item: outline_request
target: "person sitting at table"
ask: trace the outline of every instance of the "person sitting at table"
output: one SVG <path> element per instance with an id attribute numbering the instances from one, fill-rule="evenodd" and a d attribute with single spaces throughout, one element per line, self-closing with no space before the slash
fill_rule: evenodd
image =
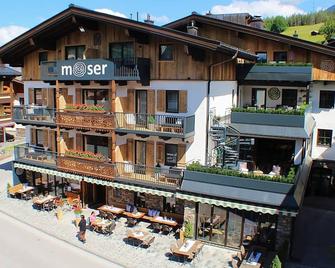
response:
<path id="1" fill-rule="evenodd" d="M 90 226 L 96 221 L 96 215 L 94 211 L 93 210 L 89 218 L 89 222 Z"/>

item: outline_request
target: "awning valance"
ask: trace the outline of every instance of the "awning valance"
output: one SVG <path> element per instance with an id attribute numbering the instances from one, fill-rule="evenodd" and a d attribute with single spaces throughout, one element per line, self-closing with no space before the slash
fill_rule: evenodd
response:
<path id="1" fill-rule="evenodd" d="M 113 182 L 113 187 L 116 188 L 124 189 L 138 192 L 151 194 L 154 195 L 167 197 L 171 197 L 175 194 L 173 192 L 169 192 L 150 188 L 146 188 L 132 185 L 125 184 Z"/>
<path id="2" fill-rule="evenodd" d="M 243 210 L 266 214 L 275 215 L 282 214 L 280 215 L 295 217 L 297 214 L 297 212 L 293 212 L 289 211 L 266 207 L 259 206 L 246 204 L 235 202 L 230 201 L 220 200 L 193 195 L 185 194 L 181 193 L 177 193 L 176 198 L 182 199 L 195 202 L 204 203 L 217 206 L 227 207 L 229 208 Z"/>

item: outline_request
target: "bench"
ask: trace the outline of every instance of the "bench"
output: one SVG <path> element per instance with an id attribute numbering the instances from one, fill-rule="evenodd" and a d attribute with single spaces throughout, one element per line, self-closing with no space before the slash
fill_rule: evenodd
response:
<path id="1" fill-rule="evenodd" d="M 8 188 L 8 192 L 11 197 L 15 197 L 15 195 L 19 190 L 23 189 L 23 184 L 18 184 L 14 186 Z"/>

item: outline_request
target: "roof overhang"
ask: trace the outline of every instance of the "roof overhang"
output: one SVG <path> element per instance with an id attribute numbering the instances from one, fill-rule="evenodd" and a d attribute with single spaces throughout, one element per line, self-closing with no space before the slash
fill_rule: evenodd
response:
<path id="1" fill-rule="evenodd" d="M 255 60 L 257 55 L 237 48 L 219 41 L 201 37 L 178 31 L 173 29 L 161 27 L 115 16 L 74 6 L 70 6 L 69 8 L 61 12 L 42 23 L 24 33 L 15 39 L 0 47 L 0 57 L 4 63 L 9 63 L 13 66 L 22 66 L 23 62 L 23 56 L 39 48 L 46 49 L 55 49 L 56 45 L 56 39 L 70 32 L 78 30 L 79 25 L 89 29 L 97 30 L 99 23 L 104 23 L 117 25 L 138 33 L 142 34 L 158 36 L 179 42 L 186 45 L 196 47 L 221 53 L 225 53 L 233 55 L 238 51 L 238 57 L 250 60 Z"/>

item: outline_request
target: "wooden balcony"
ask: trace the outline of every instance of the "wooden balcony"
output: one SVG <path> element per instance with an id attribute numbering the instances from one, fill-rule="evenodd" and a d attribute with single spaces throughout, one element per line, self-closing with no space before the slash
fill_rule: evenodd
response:
<path id="1" fill-rule="evenodd" d="M 182 176 L 183 172 L 182 169 L 174 168 L 162 168 L 150 167 L 141 165 L 137 165 L 128 163 L 116 163 L 116 167 L 117 171 L 116 180 L 123 181 L 127 181 L 131 183 L 136 183 L 145 185 L 149 185 L 162 188 L 177 189 L 181 184 Z"/>
<path id="2" fill-rule="evenodd" d="M 12 115 L 7 113 L 5 114 L 1 114 L 0 117 L 0 123 L 4 123 L 11 122 L 12 120 Z"/>
<path id="3" fill-rule="evenodd" d="M 142 135 L 153 135 L 165 137 L 176 138 L 186 138 L 191 136 L 194 134 L 195 116 L 162 115 L 140 114 L 130 113 L 115 113 L 116 125 L 116 131 L 123 133 L 132 133 Z"/>
<path id="4" fill-rule="evenodd" d="M 38 125 L 54 127 L 56 126 L 54 121 L 55 115 L 55 109 L 42 106 L 14 106 L 13 109 L 13 119 L 15 123 L 26 125 Z"/>
<path id="5" fill-rule="evenodd" d="M 1 92 L 0 95 L 0 103 L 10 103 L 11 101 L 11 94 L 8 92 Z"/>
<path id="6" fill-rule="evenodd" d="M 90 129 L 101 131 L 111 131 L 114 129 L 115 125 L 114 115 L 110 114 L 93 112 L 80 112 L 64 111 L 62 112 L 57 112 L 56 119 L 57 125 L 63 128 L 78 129 L 87 129 L 92 130 Z"/>
<path id="7" fill-rule="evenodd" d="M 101 178 L 111 180 L 115 177 L 116 172 L 115 165 L 107 161 L 100 161 L 96 160 L 70 156 L 58 156 L 57 163 L 57 168 L 60 170 L 72 173 Z"/>

